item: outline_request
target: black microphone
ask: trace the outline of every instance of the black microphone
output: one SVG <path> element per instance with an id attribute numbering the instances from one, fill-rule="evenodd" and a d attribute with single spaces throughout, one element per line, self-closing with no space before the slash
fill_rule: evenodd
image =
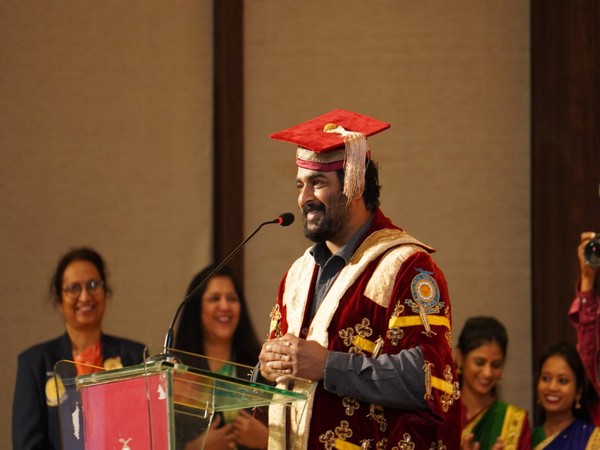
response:
<path id="1" fill-rule="evenodd" d="M 262 223 L 245 239 L 217 266 L 199 283 L 197 287 L 188 294 L 180 303 L 174 315 L 165 337 L 162 354 L 151 356 L 147 358 L 147 362 L 151 362 L 164 360 L 173 362 L 178 359 L 170 353 L 168 349 L 170 349 L 173 343 L 173 337 L 175 324 L 184 305 L 221 269 L 233 258 L 252 237 L 257 234 L 260 229 L 265 225 L 278 223 L 282 226 L 289 226 L 294 222 L 295 218 L 292 213 L 287 212 L 279 215 L 276 219 Z"/>
<path id="2" fill-rule="evenodd" d="M 294 221 L 295 217 L 292 213 L 286 212 L 288 213 L 283 213 L 276 219 L 282 227 L 283 226 L 287 226 L 291 225 Z M 263 223 L 261 226 L 264 225 Z"/>

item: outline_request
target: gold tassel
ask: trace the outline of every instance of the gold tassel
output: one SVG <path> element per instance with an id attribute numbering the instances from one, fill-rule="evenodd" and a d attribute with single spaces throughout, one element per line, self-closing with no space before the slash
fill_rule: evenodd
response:
<path id="1" fill-rule="evenodd" d="M 369 152 L 366 136 L 358 132 L 347 131 L 341 126 L 332 123 L 328 123 L 323 127 L 323 131 L 327 133 L 335 133 L 339 134 L 344 138 L 345 148 L 344 173 L 344 182 L 343 193 L 346 197 L 348 202 L 355 198 L 362 196 L 365 186 L 366 159 Z"/>

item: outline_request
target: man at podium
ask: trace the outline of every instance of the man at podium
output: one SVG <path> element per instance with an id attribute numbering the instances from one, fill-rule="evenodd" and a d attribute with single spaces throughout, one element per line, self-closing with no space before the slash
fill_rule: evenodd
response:
<path id="1" fill-rule="evenodd" d="M 277 302 L 271 313 L 270 339 L 261 347 L 260 368 L 280 374 L 270 377 L 281 384 L 287 383 L 286 375 L 308 379 L 306 384 L 295 379 L 293 389 L 310 394 L 308 411 L 295 423 L 296 416 L 274 409 L 270 410 L 270 450 L 281 447 L 293 432 L 299 448 L 375 449 L 384 448 L 431 449 L 460 449 L 460 394 L 451 349 L 451 307 L 444 275 L 429 255 L 435 251 L 396 226 L 380 210 L 378 170 L 365 139 L 390 127 L 387 123 L 346 110 L 335 110 L 270 136 L 296 145 L 298 204 L 302 212 L 304 235 L 314 243 L 291 267 L 280 283 Z"/>

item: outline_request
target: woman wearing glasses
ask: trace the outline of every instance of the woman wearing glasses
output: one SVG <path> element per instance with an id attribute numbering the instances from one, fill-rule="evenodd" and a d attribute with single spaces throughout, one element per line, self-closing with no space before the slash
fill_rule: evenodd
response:
<path id="1" fill-rule="evenodd" d="M 51 281 L 50 291 L 52 299 L 64 319 L 65 333 L 55 339 L 35 345 L 19 355 L 13 404 L 12 427 L 13 450 L 61 450 L 60 426 L 57 406 L 63 399 L 58 397 L 53 371 L 56 361 L 71 360 L 83 364 L 76 367 L 79 374 L 95 371 L 91 366 L 112 369 L 140 363 L 143 358 L 144 346 L 137 342 L 104 334 L 101 329 L 107 298 L 111 293 L 106 277 L 105 262 L 94 249 L 83 247 L 71 250 L 60 258 Z"/>

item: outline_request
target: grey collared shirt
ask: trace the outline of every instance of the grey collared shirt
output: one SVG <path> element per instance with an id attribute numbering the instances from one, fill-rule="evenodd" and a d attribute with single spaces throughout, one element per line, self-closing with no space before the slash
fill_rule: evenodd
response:
<path id="1" fill-rule="evenodd" d="M 360 241 L 370 227 L 373 217 L 372 215 L 352 238 L 333 255 L 325 243 L 321 242 L 314 245 L 309 251 L 319 268 L 317 276 L 313 299 L 311 314 L 311 321 L 321 303 L 337 276 L 353 255 Z"/>
<path id="2" fill-rule="evenodd" d="M 425 393 L 422 351 L 420 347 L 410 348 L 393 355 L 383 354 L 376 358 L 330 350 L 326 364 L 323 383 L 326 390 L 341 396 L 348 396 L 367 402 L 388 407 L 411 410 L 425 410 L 429 409 L 424 397 Z M 311 321 L 337 276 L 350 259 L 362 238 L 370 227 L 372 220 L 372 216 L 351 239 L 333 255 L 324 242 L 315 244 L 310 252 L 319 268 L 316 281 L 311 313 Z"/>

